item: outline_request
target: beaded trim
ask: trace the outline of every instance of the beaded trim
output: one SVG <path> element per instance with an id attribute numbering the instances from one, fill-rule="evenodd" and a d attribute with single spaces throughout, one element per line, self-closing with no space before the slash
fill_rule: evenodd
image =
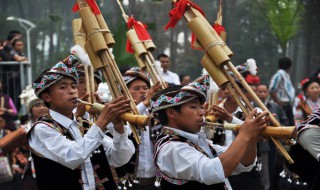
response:
<path id="1" fill-rule="evenodd" d="M 170 92 L 165 94 L 161 94 L 156 100 L 150 100 L 151 104 L 151 108 L 152 112 L 154 112 L 171 107 L 177 106 L 187 102 L 197 97 L 199 97 L 203 104 L 206 98 L 206 89 L 207 91 L 209 87 L 210 77 L 207 75 L 205 75 L 202 82 L 193 82 L 183 87 L 178 91 Z M 176 93 L 176 95 L 173 96 L 175 97 L 168 96 L 173 94 Z M 189 99 L 185 100 L 181 100 L 186 97 Z M 166 105 L 161 105 L 164 104 Z"/>
<path id="2" fill-rule="evenodd" d="M 174 131 L 164 127 L 162 130 L 160 135 L 166 135 L 159 139 L 158 138 L 155 145 L 156 149 L 155 147 L 154 159 L 155 163 L 156 163 L 156 160 L 158 153 L 163 146 L 173 141 L 177 141 L 182 138 L 181 137 L 178 133 L 174 132 Z M 182 179 L 175 179 L 168 176 L 160 170 L 156 164 L 155 164 L 156 168 L 156 174 L 157 182 L 160 183 L 161 179 L 162 178 L 169 182 L 170 183 L 177 185 L 182 185 L 188 182 L 190 180 Z M 202 148 L 197 145 L 192 143 L 190 140 L 186 139 L 185 143 L 186 143 L 200 152 L 206 156 L 209 157 Z M 212 152 L 214 155 L 214 157 L 217 157 L 217 154 L 214 154 L 214 152 Z M 209 148 L 214 150 L 209 144 Z M 162 143 L 162 142 L 167 139 L 168 139 L 166 142 Z"/>

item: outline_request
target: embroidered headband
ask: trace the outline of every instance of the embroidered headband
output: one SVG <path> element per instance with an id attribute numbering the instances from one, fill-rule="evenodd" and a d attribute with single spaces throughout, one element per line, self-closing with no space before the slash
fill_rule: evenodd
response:
<path id="1" fill-rule="evenodd" d="M 201 104 L 203 104 L 206 100 L 206 92 L 209 88 L 209 83 L 210 79 L 208 75 L 204 75 L 201 79 L 201 81 L 195 82 L 193 82 L 183 87 L 179 90 L 162 94 L 160 96 L 152 98 L 151 101 L 151 108 L 152 112 L 156 112 L 167 108 L 177 106 L 188 102 L 196 98 L 199 98 Z"/>
<path id="2" fill-rule="evenodd" d="M 132 67 L 132 68 L 128 70 L 123 74 L 123 78 L 124 80 L 127 85 L 133 81 L 137 79 L 141 79 L 141 80 L 145 81 L 149 88 L 150 88 L 150 81 L 148 75 L 144 74 L 139 67 Z"/>
<path id="3" fill-rule="evenodd" d="M 80 62 L 78 56 L 74 53 L 76 52 L 71 52 L 71 55 L 70 55 L 62 61 L 61 61 L 54 65 L 51 69 L 46 71 L 39 76 L 33 83 L 32 86 L 35 91 L 36 96 L 40 98 L 41 93 L 55 83 L 60 80 L 64 77 L 69 77 L 75 81 L 77 84 L 78 80 L 78 75 L 76 67 Z"/>

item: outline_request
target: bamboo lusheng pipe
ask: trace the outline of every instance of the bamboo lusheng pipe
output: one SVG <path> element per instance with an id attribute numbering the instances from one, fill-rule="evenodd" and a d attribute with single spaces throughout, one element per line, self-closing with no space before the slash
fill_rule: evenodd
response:
<path id="1" fill-rule="evenodd" d="M 213 30 L 211 26 L 203 16 L 200 12 L 190 6 L 186 8 L 186 10 L 183 17 L 187 20 L 189 28 L 193 31 L 201 45 L 205 50 L 213 61 L 213 62 L 221 67 L 228 66 L 232 65 L 230 69 L 233 71 L 237 78 L 239 73 L 238 73 L 230 61 L 229 57 L 232 55 L 225 48 L 229 49 L 221 39 L 217 33 Z M 283 147 L 280 142 L 272 137 L 270 137 L 273 142 L 283 156 L 287 159 L 289 163 L 293 163 L 293 160 Z M 242 86 L 251 94 L 253 98 L 263 110 L 268 110 L 263 104 L 259 98 L 255 95 L 250 87 L 249 88 L 248 84 Z M 279 122 L 275 118 L 272 114 L 268 111 L 272 123 L 276 126 L 280 126 Z M 241 84 L 246 83 L 241 76 L 240 80 Z M 232 70 L 235 69 L 235 71 Z"/>
<path id="2" fill-rule="evenodd" d="M 162 90 L 166 88 L 166 85 L 159 72 L 156 68 L 155 65 L 155 61 L 150 51 L 154 51 L 156 47 L 153 42 L 152 40 L 141 41 L 138 36 L 136 31 L 134 27 L 131 27 L 126 34 L 128 39 L 130 42 L 134 50 L 136 59 L 140 68 L 142 69 L 146 69 L 149 74 L 151 78 L 152 83 L 155 84 L 160 81 L 161 86 Z M 125 12 L 120 1 L 118 0 L 117 1 L 117 2 L 122 13 L 122 15 L 126 23 L 128 22 L 128 17 Z"/>
<path id="3" fill-rule="evenodd" d="M 85 46 L 84 48 L 86 41 L 86 32 L 82 24 L 82 19 L 78 18 L 72 21 L 72 26 L 73 34 L 74 44 L 78 44 L 79 45 L 85 50 Z"/>
<path id="4" fill-rule="evenodd" d="M 103 35 L 102 34 L 103 30 L 101 30 L 100 26 L 97 20 L 97 16 L 94 15 L 91 8 L 87 4 L 86 0 L 76 0 L 80 8 L 79 12 L 80 16 L 83 21 L 83 25 L 88 34 L 87 33 L 88 38 L 85 47 L 91 60 L 95 60 L 96 61 L 91 61 L 93 66 L 96 70 L 99 69 L 102 73 L 108 84 L 111 93 L 113 98 L 123 95 L 130 100 L 130 106 L 132 111 L 134 115 L 139 115 L 138 111 L 130 93 L 129 92 L 126 85 L 116 64 L 112 54 L 109 51 L 108 45 Z M 137 144 L 141 143 L 136 127 L 129 123 L 130 127 L 132 131 Z M 138 125 L 136 126 L 144 130 L 143 126 Z M 99 22 L 105 22 L 104 19 L 100 19 Z"/>
<path id="5" fill-rule="evenodd" d="M 147 116 L 139 115 L 135 115 L 131 113 L 125 113 L 121 115 L 120 114 L 120 119 L 125 120 L 123 121 L 128 121 L 128 122 L 144 126 L 148 126 L 150 123 L 151 118 Z M 89 107 L 86 107 L 87 111 L 88 110 L 92 109 L 92 111 L 95 111 L 100 113 L 101 111 L 105 106 L 105 105 L 96 102 L 92 103 L 86 102 L 79 99 L 77 101 L 80 103 L 84 104 Z"/>
<path id="6" fill-rule="evenodd" d="M 247 98 L 241 91 L 232 77 L 227 73 L 226 72 L 224 68 L 221 69 L 218 65 L 214 63 L 214 62 L 208 54 L 205 54 L 201 61 L 202 66 L 206 69 L 209 74 L 219 87 L 226 87 L 234 97 L 242 111 L 247 115 L 250 111 L 247 107 L 243 106 L 242 102 L 237 97 L 237 95 L 240 95 L 242 100 L 247 104 L 250 109 L 253 109 L 250 103 Z M 231 85 L 232 85 L 236 88 L 234 90 Z"/>
<path id="7" fill-rule="evenodd" d="M 290 138 L 292 139 L 296 138 L 297 134 L 297 130 L 295 126 L 280 126 L 282 127 L 267 126 L 265 130 L 262 133 L 263 136 L 273 137 L 280 138 L 286 138 L 284 139 Z M 219 123 L 205 122 L 205 125 L 210 127 L 214 127 L 214 126 L 218 127 L 222 127 L 226 130 L 231 130 L 236 132 L 239 131 L 239 130 L 241 126 L 240 124 L 232 124 L 228 123 L 222 124 Z"/>

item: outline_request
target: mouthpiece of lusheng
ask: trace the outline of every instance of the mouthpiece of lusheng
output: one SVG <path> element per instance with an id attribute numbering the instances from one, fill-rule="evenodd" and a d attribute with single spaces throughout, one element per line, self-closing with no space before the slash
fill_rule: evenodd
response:
<path id="1" fill-rule="evenodd" d="M 121 115 L 120 114 L 120 118 L 125 121 L 127 121 L 130 123 L 131 123 L 143 126 L 148 126 L 150 123 L 151 118 L 148 116 L 139 115 L 135 115 L 131 113 L 125 113 Z M 94 104 L 78 99 L 77 100 L 78 102 L 86 105 L 86 108 L 87 110 L 92 109 L 92 111 L 101 112 L 101 111 L 105 106 L 105 105 L 98 103 L 92 103 Z"/>
<path id="2" fill-rule="evenodd" d="M 218 120 L 217 119 L 216 117 L 212 115 L 209 115 L 205 117 L 205 120 L 210 122 L 214 122 Z"/>
<path id="3" fill-rule="evenodd" d="M 289 138 L 291 139 L 295 139 L 297 135 L 297 130 L 295 126 L 283 126 L 279 127 L 271 126 L 267 126 L 265 130 L 262 133 L 263 136 L 274 137 L 287 139 Z M 219 123 L 205 122 L 206 127 L 207 126 L 218 127 L 222 127 L 226 130 L 239 131 L 241 125 L 237 124 L 232 124 L 228 123 L 222 124 Z"/>

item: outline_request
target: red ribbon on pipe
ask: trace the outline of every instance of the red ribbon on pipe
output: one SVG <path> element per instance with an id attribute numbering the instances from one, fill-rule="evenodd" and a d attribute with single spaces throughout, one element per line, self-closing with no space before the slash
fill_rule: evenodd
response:
<path id="1" fill-rule="evenodd" d="M 175 8 L 174 8 L 169 12 L 170 20 L 167 24 L 164 29 L 166 30 L 170 27 L 174 28 L 176 24 L 181 18 L 185 12 L 185 8 L 186 10 L 187 6 L 190 6 L 196 9 L 204 15 L 204 13 L 200 7 L 193 2 L 192 2 L 189 0 L 180 0 L 174 3 Z"/>
<path id="2" fill-rule="evenodd" d="M 139 21 L 137 21 L 131 16 L 128 20 L 127 25 L 128 29 L 134 28 L 138 36 L 139 40 L 143 41 L 152 40 L 151 37 L 146 29 L 149 27 L 145 24 Z M 127 38 L 126 47 L 126 51 L 133 54 L 134 53 L 134 49 L 133 49 L 132 45 L 128 39 Z"/>
<path id="3" fill-rule="evenodd" d="M 86 0 L 88 4 L 91 8 L 93 12 L 93 13 L 97 15 L 97 14 L 101 14 L 101 13 L 98 6 L 97 5 L 95 1 L 96 0 Z M 73 7 L 72 10 L 73 12 L 77 12 L 80 8 L 77 2 Z"/>

